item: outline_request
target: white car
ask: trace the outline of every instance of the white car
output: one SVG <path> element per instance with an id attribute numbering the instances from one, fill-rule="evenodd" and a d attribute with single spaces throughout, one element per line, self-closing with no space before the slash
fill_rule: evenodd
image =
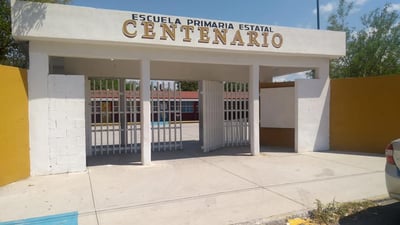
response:
<path id="1" fill-rule="evenodd" d="M 385 152 L 386 156 L 386 165 L 385 169 L 386 185 L 388 192 L 391 198 L 394 198 L 400 200 L 400 139 L 399 139 L 392 141 L 386 148 Z"/>

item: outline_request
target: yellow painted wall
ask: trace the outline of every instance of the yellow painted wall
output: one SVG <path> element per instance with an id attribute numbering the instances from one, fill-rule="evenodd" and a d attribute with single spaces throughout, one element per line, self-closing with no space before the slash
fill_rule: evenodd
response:
<path id="1" fill-rule="evenodd" d="M 0 65 L 0 105 L 1 103 L 0 112 L 0 186 L 28 177 L 30 173 L 29 144 L 28 125 L 28 100 L 27 77 L 26 70 Z"/>
<path id="2" fill-rule="evenodd" d="M 369 153 L 383 153 L 386 146 L 390 141 L 396 138 L 400 138 L 400 76 L 384 76 L 380 77 L 361 78 L 343 79 L 335 79 L 331 81 L 330 131 L 330 144 L 332 150 L 357 151 Z"/>

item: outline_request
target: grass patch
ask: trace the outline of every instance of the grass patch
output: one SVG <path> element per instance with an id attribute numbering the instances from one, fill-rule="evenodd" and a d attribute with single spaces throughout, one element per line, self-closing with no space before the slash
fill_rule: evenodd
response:
<path id="1" fill-rule="evenodd" d="M 297 218 L 288 220 L 288 225 L 337 225 L 340 219 L 359 212 L 364 210 L 368 208 L 376 206 L 376 203 L 369 201 L 351 202 L 341 203 L 334 200 L 324 205 L 320 200 L 316 200 L 316 209 L 311 211 L 309 218 Z"/>

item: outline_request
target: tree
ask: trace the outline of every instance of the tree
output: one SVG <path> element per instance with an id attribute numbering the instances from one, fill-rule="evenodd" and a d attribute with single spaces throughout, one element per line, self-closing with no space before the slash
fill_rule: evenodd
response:
<path id="1" fill-rule="evenodd" d="M 363 77 L 370 76 L 393 74 L 400 72 L 400 27 L 399 14 L 395 11 L 390 11 L 389 9 L 390 5 L 386 4 L 383 9 L 376 9 L 361 18 L 364 29 L 360 30 L 352 39 L 352 41 L 349 45 L 348 54 L 348 73 Z"/>
<path id="2" fill-rule="evenodd" d="M 227 92 L 235 92 L 248 91 L 248 84 L 244 83 L 232 82 L 225 82 L 224 85 L 224 91 Z"/>
<path id="3" fill-rule="evenodd" d="M 196 81 L 178 81 L 178 86 L 181 91 L 197 91 L 198 89 L 198 82 Z"/>
<path id="4" fill-rule="evenodd" d="M 348 34 L 350 33 L 350 29 L 346 20 L 351 11 L 354 7 L 354 2 L 343 0 L 339 0 L 339 3 L 335 14 L 330 15 L 328 19 L 328 23 L 329 23 L 327 28 L 328 30 L 339 31 L 345 31 L 347 35 Z"/>
<path id="5" fill-rule="evenodd" d="M 15 43 L 11 35 L 11 20 L 10 9 L 10 5 L 8 1 L 1 1 L 0 4 L 0 63 L 2 64 L 6 64 L 7 62 L 7 56 L 10 50 L 10 48 L 15 48 Z"/>
<path id="6" fill-rule="evenodd" d="M 328 29 L 333 30 L 341 30 L 346 32 L 347 51 L 345 56 L 331 62 L 331 78 L 346 77 L 360 77 L 384 75 L 400 73 L 400 30 L 399 15 L 396 11 L 390 10 L 390 5 L 386 4 L 382 9 L 378 8 L 362 16 L 361 20 L 363 27 L 357 31 L 350 29 L 346 23 L 346 19 L 353 6 L 352 3 L 348 3 L 344 0 L 340 0 L 336 14 L 330 16 L 328 21 L 329 23 Z"/>
<path id="7" fill-rule="evenodd" d="M 314 69 L 307 71 L 305 74 L 307 79 L 315 79 L 316 77 L 316 73 L 315 69 Z"/>
<path id="8" fill-rule="evenodd" d="M 329 30 L 336 31 L 342 31 L 346 32 L 346 47 L 350 46 L 349 45 L 349 38 L 351 35 L 351 29 L 350 29 L 346 20 L 350 12 L 353 8 L 354 7 L 354 3 L 349 1 L 343 0 L 339 0 L 339 3 L 337 9 L 335 13 L 329 16 L 328 21 L 328 25 L 327 29 Z M 340 74 L 344 74 L 341 70 L 347 59 L 346 56 L 342 56 L 344 57 L 340 57 L 337 59 L 331 60 L 330 67 L 330 73 L 331 77 L 340 77 L 339 73 Z M 346 49 L 346 53 L 347 51 L 349 49 Z"/>
<path id="9" fill-rule="evenodd" d="M 28 65 L 28 46 L 27 42 L 18 42 L 13 39 L 11 31 L 11 15 L 10 0 L 1 0 L 0 3 L 0 64 L 15 66 L 26 68 Z M 69 4 L 72 0 L 30 0 L 34 2 L 49 3 Z"/>

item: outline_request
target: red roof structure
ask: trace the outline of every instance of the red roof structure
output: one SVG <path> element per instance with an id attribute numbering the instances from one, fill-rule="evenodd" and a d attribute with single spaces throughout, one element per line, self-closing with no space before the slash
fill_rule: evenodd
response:
<path id="1" fill-rule="evenodd" d="M 161 98 L 159 99 L 169 98 L 173 99 L 174 98 L 188 100 L 198 100 L 199 98 L 199 92 L 197 91 L 176 91 L 178 92 L 170 91 L 152 91 L 151 93 L 151 97 L 154 98 Z M 91 93 L 91 98 L 118 98 L 119 96 L 119 91 L 115 90 L 92 90 Z M 224 98 L 227 99 L 247 99 L 248 97 L 248 92 L 225 92 L 224 94 Z M 140 91 L 126 91 L 126 97 L 129 98 L 140 98 Z"/>

